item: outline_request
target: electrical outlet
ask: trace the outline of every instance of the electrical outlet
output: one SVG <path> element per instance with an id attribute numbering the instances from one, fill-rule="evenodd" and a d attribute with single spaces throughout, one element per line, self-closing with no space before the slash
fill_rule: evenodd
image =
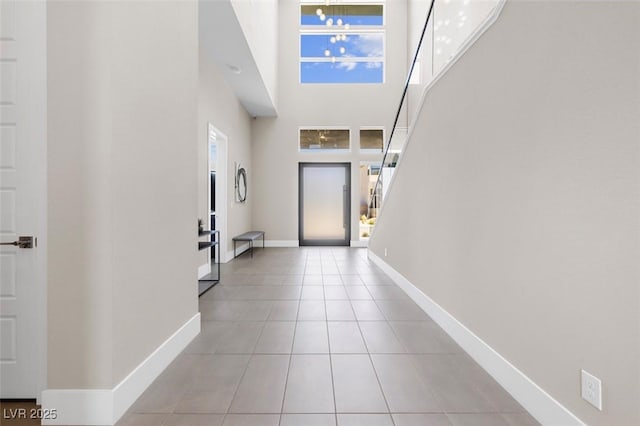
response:
<path id="1" fill-rule="evenodd" d="M 591 404 L 599 410 L 602 411 L 602 384 L 601 380 L 594 376 L 584 370 L 581 370 L 581 392 L 582 398 Z"/>
<path id="2" fill-rule="evenodd" d="M 384 248 L 384 256 L 387 257 L 387 248 Z"/>

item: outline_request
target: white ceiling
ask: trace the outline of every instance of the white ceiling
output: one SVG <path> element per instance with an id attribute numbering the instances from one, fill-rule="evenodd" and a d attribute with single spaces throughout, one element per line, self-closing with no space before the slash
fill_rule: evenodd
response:
<path id="1" fill-rule="evenodd" d="M 251 116 L 257 117 L 264 116 L 270 117 L 277 116 L 277 111 L 272 98 L 263 79 L 232 5 L 230 0 L 200 0 L 199 5 L 199 28 L 200 48 L 217 64 L 241 103 Z M 241 70 L 238 74 L 237 69 Z"/>

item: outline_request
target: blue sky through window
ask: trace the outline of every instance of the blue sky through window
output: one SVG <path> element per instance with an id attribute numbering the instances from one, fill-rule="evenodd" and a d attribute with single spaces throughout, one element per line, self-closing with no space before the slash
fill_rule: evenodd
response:
<path id="1" fill-rule="evenodd" d="M 383 49 L 383 35 L 379 33 L 373 33 L 369 34 L 348 34 L 345 41 L 329 42 L 333 34 L 301 34 L 301 57 L 306 58 L 321 57 L 325 57 L 324 51 L 327 49 L 333 50 L 333 55 L 337 58 L 340 56 L 360 58 L 383 58 L 384 54 Z M 338 49 L 341 46 L 345 47 L 345 55 L 340 55 Z"/>
<path id="2" fill-rule="evenodd" d="M 338 62 L 334 63 L 328 62 L 301 62 L 300 66 L 301 82 L 304 83 L 383 83 L 383 66 L 382 62 Z"/>
<path id="3" fill-rule="evenodd" d="M 302 83 L 382 83 L 384 78 L 384 48 L 383 5 L 367 4 L 369 5 L 342 5 L 338 6 L 301 5 L 301 24 L 307 31 L 300 34 L 300 77 Z M 349 24 L 348 29 L 343 25 L 326 26 L 327 20 L 337 23 L 340 18 L 341 23 Z M 381 27 L 377 29 L 358 30 L 359 26 Z M 325 19 L 321 20 L 317 13 L 317 9 L 321 9 Z"/>

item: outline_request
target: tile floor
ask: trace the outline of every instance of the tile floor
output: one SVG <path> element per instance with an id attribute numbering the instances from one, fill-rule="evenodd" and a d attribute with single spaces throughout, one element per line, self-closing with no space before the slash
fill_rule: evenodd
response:
<path id="1" fill-rule="evenodd" d="M 489 376 L 378 268 L 367 259 L 365 249 L 331 248 L 276 249 L 256 250 L 253 258 L 245 255 L 224 266 L 221 282 L 201 297 L 202 332 L 136 402 L 117 425 L 124 426 L 441 426 L 527 426 L 539 424 Z"/>

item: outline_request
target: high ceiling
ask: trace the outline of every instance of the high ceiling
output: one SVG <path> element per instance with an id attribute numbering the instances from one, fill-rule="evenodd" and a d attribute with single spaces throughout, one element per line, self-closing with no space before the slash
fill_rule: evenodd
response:
<path id="1" fill-rule="evenodd" d="M 229 83 L 243 106 L 253 117 L 266 116 L 276 116 L 277 112 L 271 95 L 261 75 L 242 28 L 230 0 L 201 1 L 199 3 L 199 27 L 200 47 L 211 60 L 218 65 L 225 78 Z"/>

